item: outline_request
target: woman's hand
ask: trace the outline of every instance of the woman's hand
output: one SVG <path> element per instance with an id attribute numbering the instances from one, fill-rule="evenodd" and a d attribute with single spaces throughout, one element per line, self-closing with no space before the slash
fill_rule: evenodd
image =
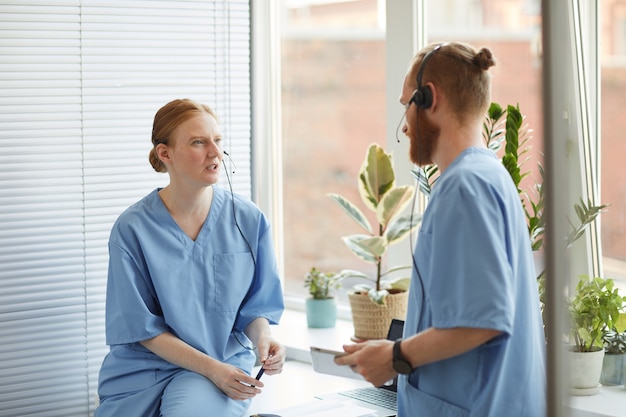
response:
<path id="1" fill-rule="evenodd" d="M 257 345 L 259 354 L 259 359 L 262 363 L 262 365 L 265 374 L 272 375 L 281 373 L 286 357 L 286 348 L 270 336 L 261 336 L 258 341 Z"/>
<path id="2" fill-rule="evenodd" d="M 245 400 L 255 396 L 261 392 L 260 388 L 265 385 L 235 366 L 221 362 L 192 347 L 169 332 L 165 332 L 155 337 L 141 342 L 141 344 L 165 360 L 181 367 L 198 373 L 210 380 L 229 397 L 236 400 Z"/>
<path id="3" fill-rule="evenodd" d="M 286 348 L 271 336 L 271 332 L 269 324 L 266 318 L 257 318 L 251 322 L 245 330 L 246 335 L 256 344 L 258 351 L 259 359 L 266 374 L 272 375 L 281 373 L 286 357 Z"/>
<path id="4" fill-rule="evenodd" d="M 215 370 L 211 374 L 209 378 L 213 383 L 229 397 L 235 400 L 246 400 L 254 397 L 262 392 L 259 388 L 263 388 L 264 384 L 235 366 L 225 363 L 220 363 Z"/>

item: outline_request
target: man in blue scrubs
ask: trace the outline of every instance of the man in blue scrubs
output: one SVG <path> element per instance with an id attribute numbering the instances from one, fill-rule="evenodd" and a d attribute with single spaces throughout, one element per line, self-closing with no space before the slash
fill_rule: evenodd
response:
<path id="1" fill-rule="evenodd" d="M 545 343 L 535 271 L 525 217 L 516 187 L 498 158 L 486 147 L 482 137 L 482 124 L 490 102 L 490 78 L 488 69 L 496 63 L 488 48 L 478 51 L 462 42 L 427 46 L 414 57 L 404 81 L 400 102 L 406 107 L 406 123 L 403 130 L 410 140 L 410 159 L 420 166 L 436 163 L 441 174 L 434 186 L 422 222 L 414 254 L 414 267 L 403 339 L 394 342 L 382 340 L 343 346 L 348 354 L 336 360 L 340 364 L 349 365 L 377 387 L 399 374 L 398 399 L 398 417 L 418 416 L 541 417 L 546 413 Z"/>
<path id="2" fill-rule="evenodd" d="M 278 322 L 284 307 L 268 221 L 260 210 L 251 202 L 217 186 L 224 153 L 221 146 L 222 138 L 215 113 L 206 105 L 186 99 L 173 101 L 160 108 L 154 119 L 150 161 L 156 172 L 168 172 L 170 183 L 165 187 L 154 190 L 122 213 L 114 225 L 109 238 L 109 266 L 106 301 L 106 340 L 111 349 L 101 367 L 98 390 L 101 402 L 94 417 L 209 417 L 240 417 L 244 414 L 252 398 L 261 393 L 262 383 L 249 374 L 256 360 L 255 347 L 267 375 L 281 373 L 286 354 L 285 348 L 272 338 L 269 326 Z"/>

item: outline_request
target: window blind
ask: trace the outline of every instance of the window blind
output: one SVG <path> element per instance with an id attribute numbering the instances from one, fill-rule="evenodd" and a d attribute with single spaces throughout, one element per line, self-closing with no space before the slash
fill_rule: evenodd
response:
<path id="1" fill-rule="evenodd" d="M 104 335 L 104 313 L 108 233 L 120 212 L 156 187 L 166 185 L 168 176 L 154 172 L 148 162 L 152 121 L 156 110 L 171 99 L 188 97 L 211 105 L 219 116 L 226 149 L 235 162 L 235 174 L 229 171 L 235 192 L 250 198 L 250 21 L 248 0 L 198 1 L 20 1 L 0 3 L 0 147 L 3 157 L 0 163 L 0 416 L 84 416 L 94 414 L 99 365 L 107 351 Z M 220 186 L 227 186 L 223 172 Z"/>

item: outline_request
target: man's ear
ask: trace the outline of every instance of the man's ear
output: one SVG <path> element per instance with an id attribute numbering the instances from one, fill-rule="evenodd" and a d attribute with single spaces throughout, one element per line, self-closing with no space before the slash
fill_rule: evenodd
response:
<path id="1" fill-rule="evenodd" d="M 439 102 L 441 99 L 439 92 L 435 86 L 432 82 L 429 82 L 425 85 L 429 87 L 431 94 L 431 104 L 429 107 L 430 110 L 435 111 Z"/>

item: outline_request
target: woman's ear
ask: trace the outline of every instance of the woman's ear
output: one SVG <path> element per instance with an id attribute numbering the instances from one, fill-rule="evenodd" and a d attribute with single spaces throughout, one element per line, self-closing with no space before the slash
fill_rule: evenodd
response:
<path id="1" fill-rule="evenodd" d="M 155 149 L 157 157 L 165 164 L 171 162 L 170 151 L 169 147 L 163 143 L 159 143 Z"/>

